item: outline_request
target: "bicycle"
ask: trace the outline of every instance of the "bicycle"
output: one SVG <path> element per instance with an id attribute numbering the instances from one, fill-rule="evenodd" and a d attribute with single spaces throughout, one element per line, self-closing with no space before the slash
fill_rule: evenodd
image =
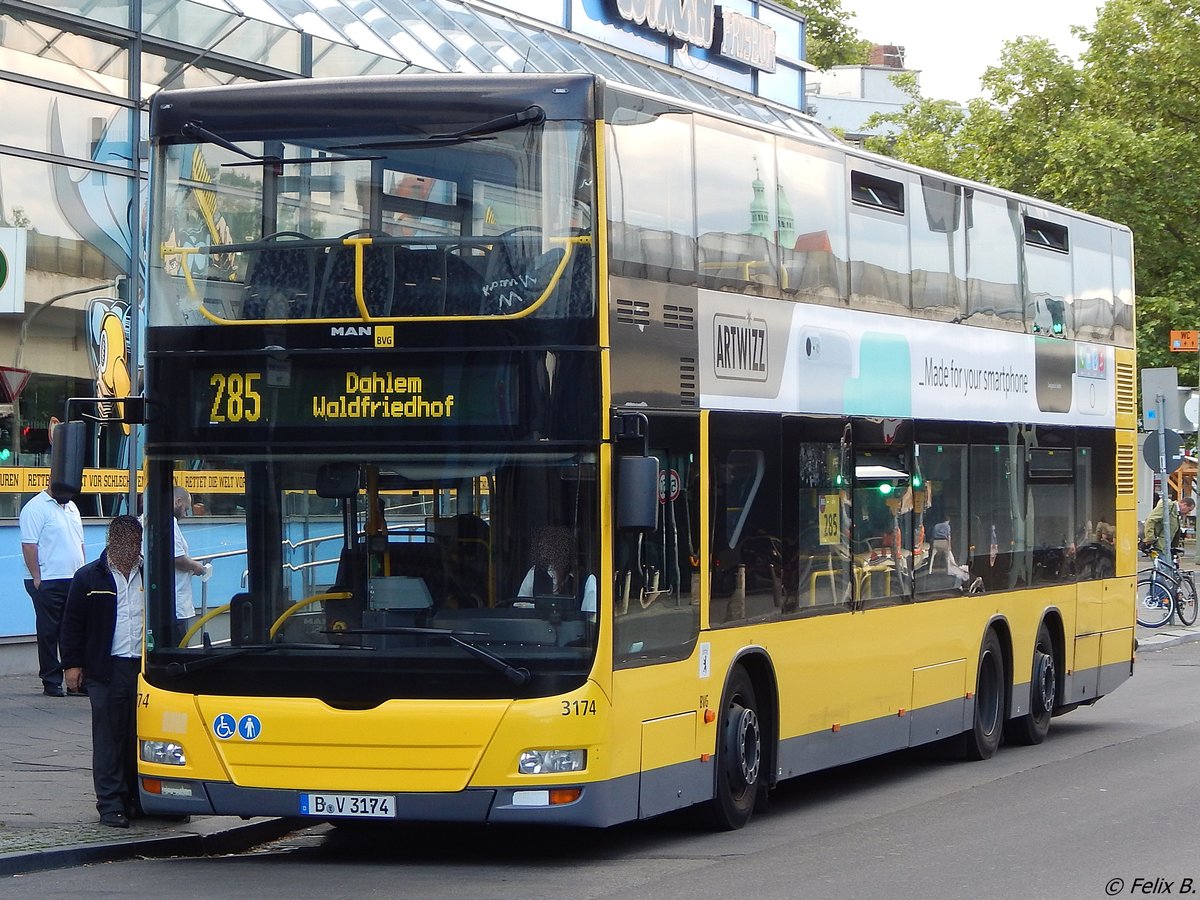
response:
<path id="1" fill-rule="evenodd" d="M 1153 565 L 1138 572 L 1137 582 L 1136 621 L 1141 626 L 1155 628 L 1165 625 L 1177 615 L 1184 626 L 1193 626 L 1197 620 L 1197 597 L 1193 572 L 1181 570 L 1179 563 L 1181 551 L 1173 549 L 1170 562 L 1163 560 L 1159 551 L 1151 545 L 1143 544 L 1138 547 L 1143 554 L 1151 558 Z"/>

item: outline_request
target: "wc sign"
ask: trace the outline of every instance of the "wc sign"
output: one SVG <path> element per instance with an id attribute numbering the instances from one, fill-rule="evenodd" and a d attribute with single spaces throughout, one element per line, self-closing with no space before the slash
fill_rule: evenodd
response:
<path id="1" fill-rule="evenodd" d="M 0 228 L 0 313 L 23 313 L 25 306 L 25 280 L 27 245 L 27 233 L 25 228 Z"/>

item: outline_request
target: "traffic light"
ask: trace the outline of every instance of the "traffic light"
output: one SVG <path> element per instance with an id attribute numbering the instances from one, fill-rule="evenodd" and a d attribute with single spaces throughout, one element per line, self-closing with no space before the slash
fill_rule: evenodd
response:
<path id="1" fill-rule="evenodd" d="M 21 430 L 21 446 L 22 452 L 35 453 L 46 453 L 50 447 L 50 437 L 48 428 L 29 425 L 24 425 Z"/>
<path id="2" fill-rule="evenodd" d="M 9 419 L 0 420 L 0 464 L 5 464 L 11 462 L 13 458 L 13 432 L 12 421 Z"/>

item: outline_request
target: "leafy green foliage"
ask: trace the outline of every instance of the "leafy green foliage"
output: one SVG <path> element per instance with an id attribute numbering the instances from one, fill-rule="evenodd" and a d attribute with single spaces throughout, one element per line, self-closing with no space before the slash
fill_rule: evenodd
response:
<path id="1" fill-rule="evenodd" d="M 836 65 L 849 65 L 864 64 L 868 61 L 871 42 L 859 38 L 857 31 L 848 22 L 855 15 L 842 9 L 840 0 L 778 0 L 780 5 L 789 8 L 806 16 L 807 60 L 822 71 Z"/>
<path id="2" fill-rule="evenodd" d="M 912 100 L 901 113 L 875 117 L 875 124 L 897 128 L 894 138 L 872 140 L 871 150 L 1024 193 L 1126 224 L 1134 232 L 1139 366 L 1179 366 L 1181 384 L 1196 383 L 1197 361 L 1194 355 L 1169 353 L 1169 330 L 1200 328 L 1200 242 L 1195 233 L 1200 201 L 1200 56 L 1200 5 L 1192 0 L 1107 0 L 1092 30 L 1079 31 L 1086 48 L 1078 66 L 1043 39 L 1021 38 L 1007 44 L 999 62 L 982 76 L 984 95 L 964 108 L 919 96 L 914 79 L 905 89 Z"/>

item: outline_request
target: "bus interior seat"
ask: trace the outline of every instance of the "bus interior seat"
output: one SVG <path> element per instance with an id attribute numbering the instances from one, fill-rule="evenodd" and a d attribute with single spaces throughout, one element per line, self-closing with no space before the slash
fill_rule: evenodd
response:
<path id="1" fill-rule="evenodd" d="M 328 251 L 317 306 L 316 318 L 360 318 L 355 294 L 355 271 L 356 247 L 337 243 Z M 370 313 L 377 316 L 391 315 L 396 276 L 395 267 L 395 246 L 388 244 L 368 244 L 363 247 L 363 294 Z M 358 236 L 376 236 L 366 232 L 352 232 L 341 237 L 339 241 Z"/>
<path id="2" fill-rule="evenodd" d="M 483 258 L 455 253 L 447 253 L 445 259 L 445 299 L 444 310 L 446 315 L 457 316 L 473 316 L 478 314 L 480 294 L 483 282 Z"/>
<path id="3" fill-rule="evenodd" d="M 308 236 L 297 232 L 279 232 L 264 237 L 259 248 L 248 251 L 250 255 L 240 316 L 245 319 L 304 318 L 314 297 L 317 263 L 320 247 L 287 247 L 289 240 L 309 240 Z"/>
<path id="4" fill-rule="evenodd" d="M 504 315 L 518 312 L 542 291 L 532 294 L 528 287 L 533 282 L 534 262 L 541 257 L 540 236 L 530 232 L 497 236 L 486 258 L 483 281 L 480 293 L 479 315 Z"/>
<path id="5" fill-rule="evenodd" d="M 448 552 L 452 587 L 451 591 L 460 603 L 469 598 L 473 606 L 488 606 L 487 591 L 492 582 L 490 574 L 490 525 L 477 515 L 466 513 L 434 520 L 433 529 L 440 541 L 444 542 Z M 480 585 L 485 589 L 481 594 Z"/>
<path id="6" fill-rule="evenodd" d="M 592 249 L 590 245 L 580 244 L 575 246 L 566 276 L 569 290 L 566 303 L 566 314 L 568 318 L 579 318 L 590 317 L 594 311 L 594 300 L 592 288 L 594 282 L 592 272 Z"/>
<path id="7" fill-rule="evenodd" d="M 478 268 L 465 258 L 440 248 L 398 248 L 396 255 L 396 282 L 391 314 L 399 316 L 477 315 L 482 277 Z"/>
<path id="8" fill-rule="evenodd" d="M 329 642 L 336 644 L 360 644 L 359 635 L 338 633 L 360 628 L 368 594 L 368 583 L 369 559 L 364 544 L 351 548 L 342 548 L 334 581 L 329 592 L 350 592 L 350 599 L 324 603 L 325 626 Z"/>

